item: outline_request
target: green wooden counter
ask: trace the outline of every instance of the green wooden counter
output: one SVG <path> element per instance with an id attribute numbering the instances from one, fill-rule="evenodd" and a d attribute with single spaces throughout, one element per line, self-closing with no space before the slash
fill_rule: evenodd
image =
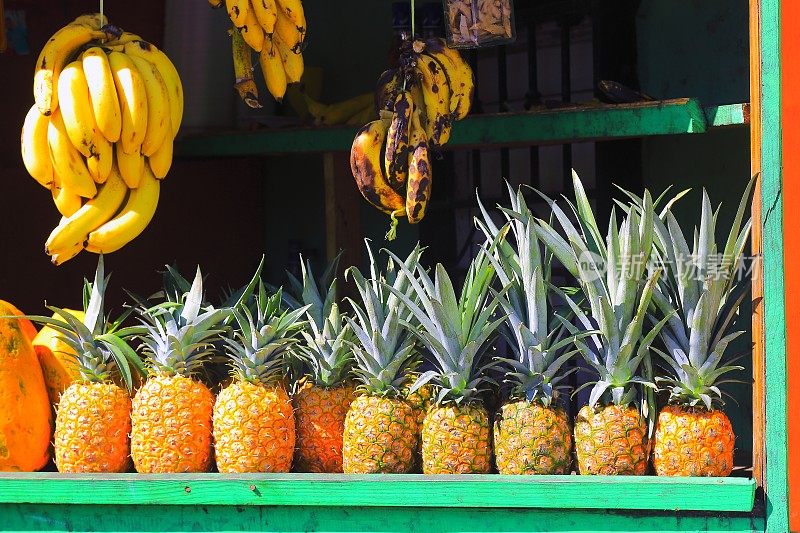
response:
<path id="1" fill-rule="evenodd" d="M 755 481 L 744 478 L 684 478 L 576 476 L 450 476 L 390 475 L 364 476 L 303 474 L 223 476 L 218 474 L 188 475 L 75 475 L 43 474 L 0 474 L 0 531 L 139 531 L 144 532 L 199 531 L 421 531 L 571 531 L 575 532 L 628 531 L 764 531 L 764 519 L 754 512 Z"/>

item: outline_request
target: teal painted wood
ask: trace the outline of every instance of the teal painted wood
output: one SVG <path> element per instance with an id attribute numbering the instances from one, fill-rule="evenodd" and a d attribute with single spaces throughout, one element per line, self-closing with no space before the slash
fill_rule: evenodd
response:
<path id="1" fill-rule="evenodd" d="M 780 19 L 780 0 L 761 0 L 761 69 L 762 73 L 761 102 L 762 135 L 761 146 L 762 170 L 762 210 L 764 279 L 766 402 L 766 497 L 767 530 L 776 533 L 788 532 L 787 406 L 786 331 L 783 242 L 783 199 L 781 194 L 782 178 Z"/>
<path id="2" fill-rule="evenodd" d="M 749 124 L 750 120 L 750 103 L 739 103 L 737 104 L 730 104 L 715 106 L 707 106 L 703 108 L 709 128 L 722 127 Z"/>
<path id="3" fill-rule="evenodd" d="M 706 116 L 710 113 L 712 127 L 746 124 L 746 116 L 742 111 L 744 104 L 717 106 L 704 110 L 696 99 L 673 100 L 601 106 L 579 106 L 563 109 L 522 113 L 472 116 L 454 125 L 451 139 L 445 148 L 497 145 L 526 145 L 673 134 L 702 133 L 708 129 Z M 291 153 L 307 153 L 337 151 L 349 151 L 358 128 L 350 127 L 331 127 L 327 128 L 293 128 L 218 134 L 190 137 L 177 141 L 176 157 L 231 157 Z"/>
<path id="4" fill-rule="evenodd" d="M 489 475 L 460 476 L 276 474 L 231 475 L 207 474 L 166 475 L 119 474 L 98 476 L 40 473 L 36 474 L 0 474 L 0 503 L 160 505 L 229 505 L 439 507 L 593 509 L 645 509 L 649 510 L 750 512 L 754 506 L 755 480 L 743 478 L 692 478 L 576 476 L 511 476 Z"/>
<path id="5" fill-rule="evenodd" d="M 297 532 L 374 532 L 378 533 L 411 532 L 429 533 L 434 532 L 568 532 L 572 533 L 631 532 L 663 533 L 672 532 L 747 532 L 764 530 L 763 518 L 738 515 L 701 516 L 672 513 L 651 514 L 630 512 L 494 509 L 343 507 L 290 507 L 118 506 L 15 505 L 0 505 L 0 527 L 4 532 L 127 531 L 166 533 L 170 532 L 255 531 L 292 533 Z"/>

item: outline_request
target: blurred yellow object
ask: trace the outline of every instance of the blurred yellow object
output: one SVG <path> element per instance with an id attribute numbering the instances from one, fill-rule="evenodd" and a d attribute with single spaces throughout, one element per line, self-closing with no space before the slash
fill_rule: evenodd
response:
<path id="1" fill-rule="evenodd" d="M 57 405 L 61 393 L 75 381 L 80 378 L 75 351 L 68 345 L 61 340 L 61 334 L 50 326 L 45 325 L 32 341 L 43 373 L 51 405 Z M 69 313 L 83 322 L 84 316 L 83 311 L 64 309 Z M 64 320 L 58 315 L 53 315 L 53 318 Z"/>

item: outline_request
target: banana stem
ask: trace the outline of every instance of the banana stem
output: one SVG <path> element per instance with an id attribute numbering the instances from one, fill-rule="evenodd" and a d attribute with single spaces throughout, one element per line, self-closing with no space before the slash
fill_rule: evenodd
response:
<path id="1" fill-rule="evenodd" d="M 399 223 L 397 216 L 398 213 L 402 212 L 402 210 L 399 210 L 392 212 L 390 216 L 391 220 L 390 227 L 385 236 L 386 241 L 392 241 L 396 239 L 397 231 L 397 227 Z"/>

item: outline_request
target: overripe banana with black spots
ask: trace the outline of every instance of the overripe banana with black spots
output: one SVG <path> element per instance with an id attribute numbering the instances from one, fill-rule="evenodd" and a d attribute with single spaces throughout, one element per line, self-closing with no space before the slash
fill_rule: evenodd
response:
<path id="1" fill-rule="evenodd" d="M 88 87 L 91 104 L 97 128 L 109 142 L 116 142 L 120 138 L 122 120 L 119 102 L 113 76 L 106 52 L 101 47 L 91 47 L 82 54 L 82 67 Z"/>
<path id="2" fill-rule="evenodd" d="M 251 7 L 260 25 L 266 34 L 273 34 L 278 15 L 278 9 L 275 0 L 251 0 Z"/>
<path id="3" fill-rule="evenodd" d="M 352 172 L 361 193 L 369 203 L 385 213 L 395 216 L 403 216 L 405 212 L 405 200 L 398 192 L 393 189 L 384 176 L 382 169 L 382 149 L 389 125 L 388 120 L 378 119 L 367 124 L 360 129 L 352 145 L 350 162 Z"/>
<path id="4" fill-rule="evenodd" d="M 48 140 L 54 172 L 61 181 L 61 187 L 66 189 L 79 196 L 86 198 L 93 198 L 97 191 L 95 183 L 88 171 L 86 164 L 80 153 L 73 145 L 69 138 L 59 109 L 58 108 L 51 114 L 48 129 Z"/>
<path id="5" fill-rule="evenodd" d="M 316 125 L 338 125 L 346 123 L 349 119 L 362 112 L 365 108 L 374 106 L 374 95 L 371 93 L 365 93 L 340 102 L 329 104 L 324 104 L 317 101 L 307 95 L 304 95 L 309 112 L 313 116 Z"/>
<path id="6" fill-rule="evenodd" d="M 181 126 L 184 108 L 184 93 L 181 78 L 175 66 L 166 54 L 154 45 L 146 41 L 139 39 L 125 45 L 125 53 L 131 56 L 138 56 L 154 65 L 160 74 L 166 87 L 169 101 L 169 108 L 172 137 L 176 136 Z"/>
<path id="7" fill-rule="evenodd" d="M 425 105 L 424 99 L 424 95 L 420 84 L 412 83 L 410 89 L 412 100 L 414 104 L 414 108 L 420 112 L 420 123 L 425 125 L 427 118 L 427 111 Z"/>
<path id="8" fill-rule="evenodd" d="M 446 72 L 451 92 L 450 110 L 453 114 L 454 120 L 460 120 L 466 117 L 470 110 L 474 93 L 474 76 L 471 68 L 458 51 L 447 46 L 444 40 L 439 38 L 431 38 L 423 42 L 415 41 L 413 48 L 423 50 L 422 55 L 428 55 L 435 59 Z"/>
<path id="9" fill-rule="evenodd" d="M 278 102 L 282 101 L 287 89 L 287 78 L 281 59 L 280 54 L 272 36 L 267 36 L 264 47 L 259 55 L 259 60 L 264 78 L 269 91 Z"/>
<path id="10" fill-rule="evenodd" d="M 161 145 L 167 136 L 172 136 L 172 129 L 169 96 L 166 85 L 157 67 L 153 64 L 139 56 L 129 54 L 144 83 L 147 100 L 148 115 L 147 120 L 147 126 L 142 144 L 141 152 L 146 156 L 152 155 Z"/>
<path id="11" fill-rule="evenodd" d="M 287 17 L 283 12 L 279 9 L 274 31 L 273 35 L 277 35 L 287 46 L 292 52 L 298 54 L 302 52 L 304 37 L 304 33 L 300 32 L 296 26 Z"/>
<path id="12" fill-rule="evenodd" d="M 262 107 L 258 100 L 258 88 L 253 77 L 252 54 L 247 44 L 244 40 L 239 30 L 235 27 L 228 31 L 232 41 L 232 54 L 235 82 L 234 86 L 242 100 L 251 108 L 258 108 Z"/>
<path id="13" fill-rule="evenodd" d="M 84 156 L 88 158 L 95 152 L 95 140 L 99 133 L 92 109 L 87 81 L 80 61 L 73 61 L 62 70 L 58 80 L 59 110 L 69 138 L 75 148 Z"/>
<path id="14" fill-rule="evenodd" d="M 272 38 L 273 42 L 278 49 L 286 76 L 287 83 L 300 83 L 304 70 L 304 64 L 303 55 L 292 52 L 287 44 L 282 41 L 279 35 L 275 34 Z"/>
<path id="15" fill-rule="evenodd" d="M 430 165 L 427 138 L 421 123 L 419 110 L 415 110 L 412 117 L 410 141 L 411 145 L 408 157 L 408 178 L 406 188 L 406 213 L 410 224 L 416 224 L 424 217 L 427 205 L 430 199 L 432 183 L 432 174 Z"/>
<path id="16" fill-rule="evenodd" d="M 303 6 L 301 0 L 276 0 L 276 3 L 279 9 L 286 17 L 297 29 L 301 34 L 305 35 L 307 26 Z"/>
<path id="17" fill-rule="evenodd" d="M 388 181 L 392 188 L 399 191 L 406 181 L 408 171 L 409 139 L 412 115 L 414 105 L 409 91 L 401 91 L 395 100 L 392 118 L 388 132 L 384 158 L 386 175 Z"/>
<path id="18" fill-rule="evenodd" d="M 47 188 L 52 188 L 54 184 L 53 168 L 48 141 L 49 118 L 39 112 L 38 107 L 34 104 L 26 115 L 21 134 L 21 151 L 23 162 L 27 171 L 38 183 Z"/>
<path id="19" fill-rule="evenodd" d="M 240 27 L 244 25 L 250 6 L 250 0 L 225 0 L 226 9 L 231 20 L 235 26 Z"/>
<path id="20" fill-rule="evenodd" d="M 87 240 L 89 233 L 111 219 L 123 204 L 128 190 L 116 167 L 111 172 L 107 181 L 100 189 L 95 197 L 87 202 L 52 231 L 45 244 L 45 250 L 48 255 L 59 254 L 77 245 L 81 245 Z"/>
<path id="21" fill-rule="evenodd" d="M 138 187 L 146 165 L 145 158 L 138 150 L 126 155 L 119 142 L 115 146 L 117 166 L 120 174 L 126 184 L 129 188 L 134 189 Z"/>
<path id="22" fill-rule="evenodd" d="M 390 69 L 383 72 L 380 76 L 376 85 L 374 100 L 377 112 L 384 111 L 391 111 L 401 84 L 401 75 L 398 69 Z"/>
<path id="23" fill-rule="evenodd" d="M 224 6 L 224 0 L 208 0 L 209 4 L 213 9 L 218 9 Z"/>
<path id="24" fill-rule="evenodd" d="M 122 120 L 120 142 L 124 152 L 128 154 L 139 152 L 147 130 L 148 120 L 148 106 L 147 95 L 144 81 L 131 57 L 121 52 L 112 51 L 108 56 L 120 104 Z"/>
<path id="25" fill-rule="evenodd" d="M 105 33 L 99 31 L 88 25 L 80 24 L 70 24 L 57 31 L 44 46 L 37 59 L 34 79 L 33 92 L 37 107 L 42 114 L 49 116 L 58 106 L 58 99 L 57 92 L 59 75 L 70 59 L 80 47 L 95 39 L 105 39 Z"/>
<path id="26" fill-rule="evenodd" d="M 243 24 L 238 27 L 245 42 L 256 52 L 260 52 L 265 44 L 265 33 L 258 20 L 253 10 L 249 8 Z"/>
<path id="27" fill-rule="evenodd" d="M 94 253 L 110 253 L 120 249 L 140 234 L 150 222 L 155 212 L 158 201 L 160 189 L 160 182 L 155 177 L 147 166 L 138 188 L 130 191 L 127 201 L 117 216 L 100 226 L 89 234 L 86 246 L 87 250 Z"/>
<path id="28" fill-rule="evenodd" d="M 430 144 L 436 147 L 444 145 L 449 139 L 452 122 L 452 114 L 450 110 L 450 89 L 445 72 L 440 66 L 438 62 L 427 56 L 419 56 L 416 62 L 416 70 L 419 74 L 426 111 L 425 131 Z"/>

